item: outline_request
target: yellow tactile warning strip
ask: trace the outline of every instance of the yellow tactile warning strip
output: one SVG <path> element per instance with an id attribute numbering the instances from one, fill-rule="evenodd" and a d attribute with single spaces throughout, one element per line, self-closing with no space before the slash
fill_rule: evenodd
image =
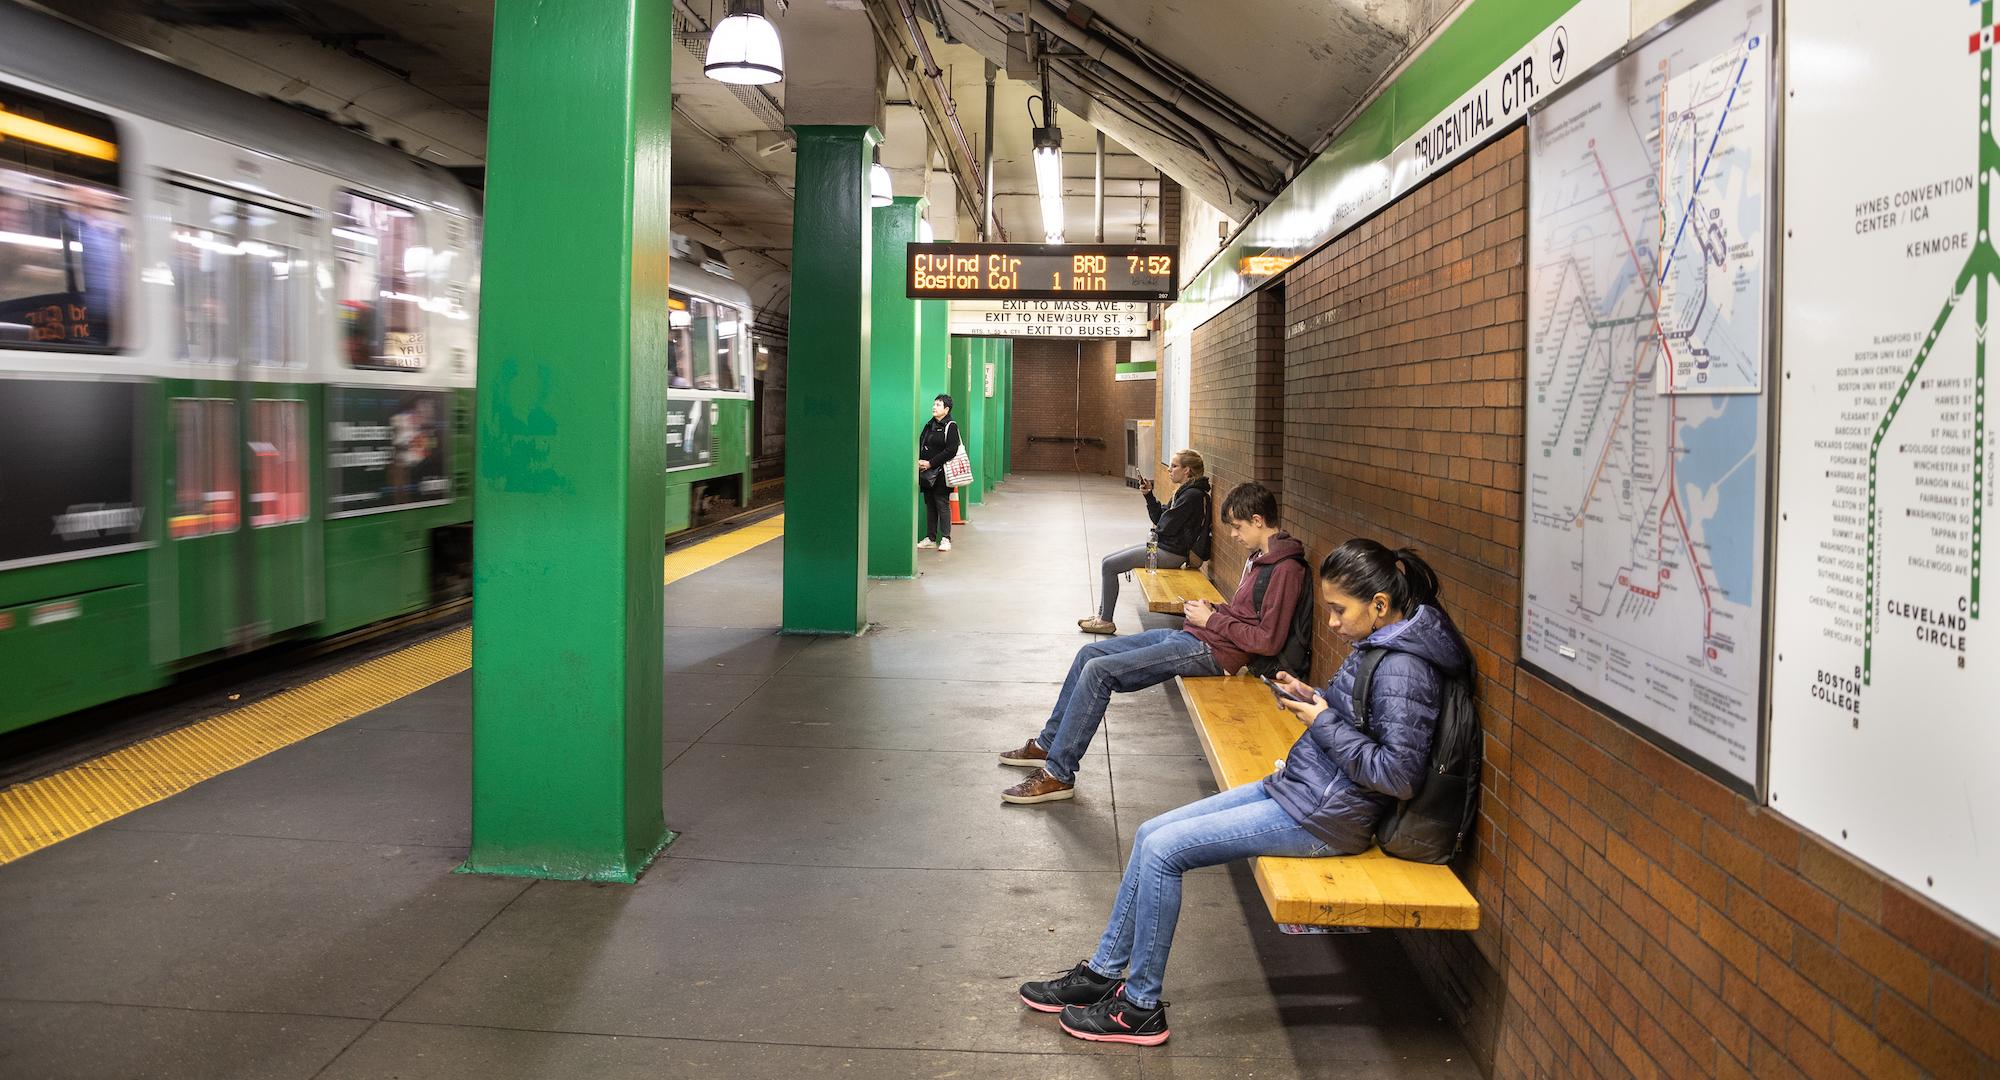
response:
<path id="1" fill-rule="evenodd" d="M 467 669 L 470 663 L 471 630 L 461 629 L 177 730 L 148 739 L 49 776 L 0 792 L 0 865 L 169 796 Z"/>
<path id="2" fill-rule="evenodd" d="M 461 628 L 254 703 L 143 741 L 57 773 L 0 792 L 0 866 L 180 792 L 206 780 L 469 669 L 471 662 L 471 630 Z M 669 555 L 662 570 L 668 585 L 783 535 L 783 516 L 779 515 Z"/>
<path id="3" fill-rule="evenodd" d="M 667 555 L 664 564 L 665 583 L 671 584 L 680 579 L 718 564 L 783 535 L 785 516 L 781 513 L 767 519 L 741 527 L 723 535 Z"/>

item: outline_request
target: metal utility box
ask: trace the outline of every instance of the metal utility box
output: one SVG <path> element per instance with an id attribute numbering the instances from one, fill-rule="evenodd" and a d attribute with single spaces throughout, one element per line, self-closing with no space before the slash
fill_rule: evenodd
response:
<path id="1" fill-rule="evenodd" d="M 1136 488 L 1142 479 L 1151 478 L 1158 462 L 1158 451 L 1156 429 L 1156 421 L 1150 420 L 1127 420 L 1125 430 L 1125 459 L 1124 474 L 1127 486 Z"/>

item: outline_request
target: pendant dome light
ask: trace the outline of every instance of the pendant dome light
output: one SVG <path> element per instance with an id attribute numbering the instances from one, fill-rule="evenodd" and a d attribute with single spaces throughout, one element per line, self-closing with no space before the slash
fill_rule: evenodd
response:
<path id="1" fill-rule="evenodd" d="M 774 27 L 763 15 L 763 0 L 729 0 L 726 17 L 714 27 L 708 43 L 704 67 L 704 75 L 719 82 L 738 84 L 766 84 L 782 80 L 784 73 L 781 43 Z"/>
<path id="2" fill-rule="evenodd" d="M 874 152 L 874 158 L 870 168 L 870 206 L 876 208 L 887 207 L 893 204 L 893 188 L 890 174 L 880 161 L 880 150 L 879 143 Z"/>

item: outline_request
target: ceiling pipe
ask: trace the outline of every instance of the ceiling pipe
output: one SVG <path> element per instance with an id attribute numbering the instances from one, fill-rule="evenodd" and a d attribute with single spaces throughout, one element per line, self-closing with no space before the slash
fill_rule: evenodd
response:
<path id="1" fill-rule="evenodd" d="M 1102 245 L 1105 240 L 1105 164 L 1106 138 L 1102 129 L 1096 131 L 1095 150 L 1095 185 L 1094 190 L 1095 232 L 1095 242 Z"/>
<path id="2" fill-rule="evenodd" d="M 1098 34 L 1172 84 L 1184 86 L 1187 92 L 1200 96 L 1209 105 L 1292 159 L 1307 160 L 1312 156 L 1308 147 L 1293 139 L 1284 131 L 1212 86 L 1202 81 L 1115 24 L 1097 15 L 1091 7 L 1080 0 L 1061 0 L 1065 18 L 1073 24 Z"/>
<path id="3" fill-rule="evenodd" d="M 1030 0 L 1029 18 L 1100 64 L 1138 86 L 1171 108 L 1179 110 L 1214 133 L 1278 167 L 1281 172 L 1289 172 L 1300 164 L 1288 148 L 1251 132 L 1207 104 L 1189 95 L 1183 87 L 1173 85 L 1128 55 L 1103 36 L 1076 25 L 1046 0 Z"/>
<path id="4" fill-rule="evenodd" d="M 1113 100 L 1124 98 L 1131 107 L 1150 116 L 1156 129 L 1171 128 L 1175 130 L 1158 132 L 1203 154 L 1214 166 L 1232 197 L 1240 193 L 1260 208 L 1276 198 L 1276 190 L 1262 180 L 1247 173 L 1243 165 L 1202 126 L 1170 113 L 1161 114 L 1145 91 L 1109 68 L 1094 70 L 1079 69 L 1075 72 L 1095 83 Z"/>
<path id="5" fill-rule="evenodd" d="M 929 105 L 917 107 L 935 144 L 943 149 L 961 200 L 969 212 L 977 213 L 986 201 L 984 191 L 990 184 L 990 176 L 975 174 L 977 166 L 970 138 L 965 134 L 943 72 L 933 57 L 909 0 L 876 0 L 868 8 L 877 36 L 892 55 L 901 57 L 898 66 L 905 74 L 906 87 L 911 81 L 907 75 L 914 71 L 923 76 L 916 86 L 908 86 L 914 98 L 920 88 Z M 892 25 L 899 16 L 908 41 L 892 30 Z"/>
<path id="6" fill-rule="evenodd" d="M 985 98 L 984 153 L 981 173 L 983 198 L 980 235 L 982 241 L 990 241 L 995 226 L 993 199 L 994 168 L 993 162 L 997 68 L 989 61 L 984 65 L 985 87 Z"/>

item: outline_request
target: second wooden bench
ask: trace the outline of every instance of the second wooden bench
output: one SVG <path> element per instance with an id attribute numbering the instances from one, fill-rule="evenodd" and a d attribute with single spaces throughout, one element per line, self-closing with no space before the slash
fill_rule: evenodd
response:
<path id="1" fill-rule="evenodd" d="M 1449 867 L 1398 860 L 1373 847 L 1363 854 L 1318 858 L 1261 857 L 1252 860 L 1253 872 L 1273 919 L 1282 924 L 1391 928 L 1471 930 L 1479 926 L 1479 903 Z M 1271 775 L 1304 729 L 1290 713 L 1278 706 L 1271 691 L 1254 676 L 1180 678 L 1182 694 L 1219 788 L 1226 790 Z"/>

